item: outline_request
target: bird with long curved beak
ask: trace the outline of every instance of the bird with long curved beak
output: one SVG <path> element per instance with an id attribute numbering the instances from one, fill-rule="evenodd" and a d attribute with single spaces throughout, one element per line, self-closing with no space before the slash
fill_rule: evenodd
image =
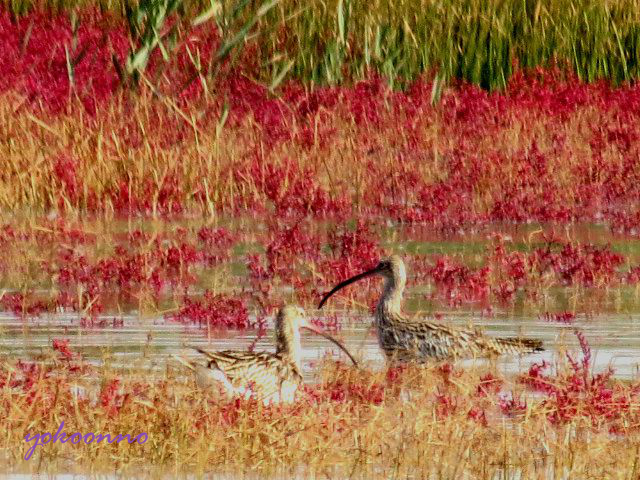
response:
<path id="1" fill-rule="evenodd" d="M 286 305 L 278 312 L 275 323 L 275 333 L 276 353 L 226 350 L 215 352 L 210 352 L 194 347 L 199 352 L 208 358 L 207 365 L 197 365 L 177 357 L 182 363 L 186 362 L 188 367 L 195 371 L 197 386 L 207 389 L 218 386 L 229 396 L 255 397 L 261 399 L 265 404 L 282 402 L 289 403 L 294 401 L 297 390 L 303 381 L 302 372 L 302 350 L 300 329 L 306 329 L 326 338 L 338 346 L 351 360 L 357 367 L 357 362 L 342 343 L 308 321 L 302 307 Z"/>
<path id="2" fill-rule="evenodd" d="M 403 261 L 399 256 L 395 255 L 380 261 L 376 267 L 348 279 L 335 286 L 319 303 L 321 309 L 330 297 L 338 291 L 359 280 L 378 274 L 384 278 L 383 293 L 377 305 L 374 319 L 380 346 L 389 361 L 415 361 L 424 362 L 430 359 L 442 360 L 469 357 L 487 357 L 505 354 L 519 354 L 530 353 L 544 350 L 540 340 L 527 338 L 494 338 L 486 335 L 477 329 L 453 327 L 427 320 L 410 320 L 402 313 L 401 306 L 406 280 L 406 269 Z"/>

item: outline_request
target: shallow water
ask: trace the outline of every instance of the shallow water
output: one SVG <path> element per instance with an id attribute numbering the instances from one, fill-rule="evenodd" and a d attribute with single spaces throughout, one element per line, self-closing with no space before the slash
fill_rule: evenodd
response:
<path id="1" fill-rule="evenodd" d="M 614 290 L 581 287 L 579 294 L 571 287 L 552 286 L 545 291 L 543 302 L 531 303 L 518 292 L 508 314 L 497 309 L 492 317 L 478 315 L 488 305 L 471 305 L 448 311 L 442 299 L 431 300 L 436 289 L 431 282 L 415 285 L 410 270 L 405 310 L 412 315 L 419 310 L 444 314 L 443 322 L 466 326 L 472 323 L 494 336 L 526 336 L 543 340 L 546 351 L 539 354 L 499 359 L 498 366 L 508 374 L 524 370 L 543 359 L 552 362 L 566 348 L 579 354 L 579 348 L 574 329 L 578 328 L 583 331 L 591 346 L 596 372 L 612 366 L 618 378 L 630 379 L 637 376 L 640 359 L 640 291 L 633 285 L 617 285 Z M 171 354 L 197 359 L 199 354 L 187 346 L 196 345 L 206 349 L 245 349 L 256 339 L 257 331 L 212 331 L 209 335 L 201 329 L 172 322 L 159 315 L 154 318 L 141 318 L 134 305 L 118 302 L 117 318 L 125 323 L 119 327 L 80 328 L 77 314 L 51 314 L 22 320 L 7 312 L 0 312 L 0 355 L 25 359 L 50 350 L 53 338 L 69 338 L 73 349 L 79 351 L 90 361 L 97 362 L 107 357 L 116 369 L 132 367 L 159 372 L 169 364 L 178 365 Z M 542 244 L 541 225 L 512 226 L 495 224 L 475 233 L 457 233 L 444 237 L 425 227 L 390 225 L 379 232 L 380 247 L 408 258 L 413 255 L 456 254 L 466 264 L 474 266 L 490 248 L 491 232 L 501 232 L 510 243 L 509 249 L 527 251 Z M 345 311 L 337 311 L 342 327 L 337 334 L 353 354 L 371 368 L 381 368 L 384 364 L 370 317 Z M 612 250 L 624 254 L 627 262 L 622 270 L 640 263 L 640 239 L 613 234 L 601 225 L 576 224 L 562 229 L 546 228 L 567 240 L 609 245 Z M 226 219 L 218 222 L 231 230 L 247 233 L 243 241 L 232 246 L 230 272 L 234 277 L 233 286 L 246 284 L 246 253 L 264 251 L 263 225 L 244 219 Z M 86 222 L 85 229 L 108 242 L 114 240 L 100 232 L 125 234 L 133 229 L 162 232 L 179 226 L 193 228 L 202 226 L 202 220 L 176 222 L 138 220 L 129 222 L 115 221 L 107 224 Z M 304 357 L 304 373 L 307 381 L 313 381 L 314 364 L 328 352 L 348 363 L 347 358 L 325 339 L 306 332 L 303 337 Z M 565 312 L 599 312 L 590 316 L 578 315 L 574 326 L 546 322 L 539 317 L 544 311 Z M 197 272 L 198 282 L 190 291 L 190 295 L 198 295 L 213 283 L 206 269 Z M 267 334 L 257 342 L 256 350 L 273 350 L 271 322 Z M 16 285 L 6 283 L 4 293 L 14 291 Z M 335 297 L 330 308 L 346 304 Z M 311 227 L 321 230 L 327 226 L 319 222 Z M 113 313 L 102 318 L 110 325 Z M 380 283 L 372 283 L 369 288 L 380 288 Z M 311 316 L 324 312 L 309 310 Z M 41 286 L 46 295 L 50 286 Z M 584 304 L 576 305 L 578 297 Z"/>
<path id="2" fill-rule="evenodd" d="M 79 328 L 74 315 L 54 315 L 23 321 L 4 313 L 0 317 L 0 346 L 2 354 L 17 358 L 28 358 L 48 350 L 54 338 L 69 338 L 73 349 L 81 352 L 89 361 L 96 362 L 107 357 L 114 368 L 139 368 L 158 372 L 168 365 L 180 365 L 170 355 L 177 354 L 187 358 L 197 359 L 201 357 L 190 345 L 212 350 L 225 349 L 246 349 L 256 339 L 257 331 L 212 331 L 209 339 L 206 332 L 195 327 L 172 323 L 162 318 L 142 319 L 132 315 L 124 316 L 124 326 L 114 328 Z M 520 357 L 505 357 L 498 360 L 498 367 L 508 375 L 526 369 L 533 363 L 545 359 L 551 362 L 566 348 L 578 355 L 579 347 L 573 328 L 581 328 L 591 345 L 595 372 L 614 367 L 616 377 L 627 379 L 636 378 L 640 362 L 640 314 L 610 315 L 592 318 L 579 318 L 573 327 L 544 321 L 536 317 L 512 317 L 505 315 L 481 318 L 457 312 L 445 315 L 443 322 L 464 326 L 471 322 L 492 336 L 513 336 L 522 335 L 543 340 L 547 351 Z M 378 347 L 376 336 L 369 317 L 350 315 L 335 336 L 344 340 L 348 349 L 369 368 L 377 369 L 384 365 L 384 359 Z M 303 367 L 306 381 L 314 381 L 314 365 L 327 353 L 348 363 L 349 359 L 328 341 L 305 331 L 303 335 L 304 358 Z M 257 341 L 256 350 L 273 350 L 272 337 L 273 333 L 270 321 L 267 334 Z M 460 365 L 471 364 L 474 360 L 461 361 Z"/>

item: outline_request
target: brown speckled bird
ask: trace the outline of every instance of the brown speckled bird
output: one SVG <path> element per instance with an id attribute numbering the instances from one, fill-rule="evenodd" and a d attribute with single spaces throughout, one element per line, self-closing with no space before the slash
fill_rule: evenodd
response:
<path id="1" fill-rule="evenodd" d="M 404 263 L 399 256 L 392 256 L 383 260 L 374 268 L 353 277 L 339 284 L 326 294 L 320 303 L 319 308 L 337 291 L 358 280 L 376 274 L 383 276 L 385 280 L 383 293 L 377 305 L 375 316 L 375 322 L 380 346 L 389 361 L 415 361 L 424 362 L 431 358 L 438 360 L 472 357 L 487 357 L 505 354 L 525 354 L 543 350 L 541 341 L 527 338 L 494 338 L 486 335 L 477 329 L 453 327 L 426 320 L 410 320 L 402 313 L 401 306 L 406 280 L 406 271 Z"/>
<path id="2" fill-rule="evenodd" d="M 278 313 L 275 324 L 275 333 L 276 353 L 225 350 L 216 352 L 209 352 L 193 347 L 209 359 L 207 366 L 189 364 L 196 374 L 196 382 L 200 388 L 209 388 L 218 385 L 229 396 L 257 397 L 266 404 L 284 402 L 289 403 L 294 401 L 296 392 L 302 381 L 302 372 L 301 361 L 302 353 L 300 329 L 305 328 L 330 340 L 346 353 L 356 366 L 356 361 L 341 343 L 325 332 L 309 323 L 302 308 L 295 306 L 284 306 Z"/>

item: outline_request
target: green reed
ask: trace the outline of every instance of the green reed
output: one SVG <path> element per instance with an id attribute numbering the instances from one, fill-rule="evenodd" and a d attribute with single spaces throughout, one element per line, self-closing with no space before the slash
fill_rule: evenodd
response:
<path id="1" fill-rule="evenodd" d="M 583 81 L 607 79 L 616 84 L 632 80 L 640 76 L 640 13 L 635 0 L 320 0 L 303 1 L 281 0 L 266 12 L 260 0 L 185 0 L 177 14 L 192 19 L 219 7 L 221 11 L 236 13 L 239 25 L 251 25 L 252 32 L 243 32 L 243 45 L 252 44 L 260 53 L 259 72 L 251 72 L 268 85 L 276 86 L 285 78 L 294 77 L 310 84 L 335 84 L 357 80 L 374 71 L 384 76 L 393 86 L 401 87 L 425 72 L 438 75 L 440 80 L 463 79 L 489 89 L 504 88 L 516 64 L 526 67 L 542 66 L 557 62 L 569 64 Z M 124 15 L 136 2 L 129 0 L 100 0 L 96 3 L 83 0 L 3 0 L 3 5 L 17 15 L 22 15 L 34 8 L 45 8 L 60 11 L 91 5 Z M 220 28 L 220 21 L 211 20 L 212 28 Z"/>

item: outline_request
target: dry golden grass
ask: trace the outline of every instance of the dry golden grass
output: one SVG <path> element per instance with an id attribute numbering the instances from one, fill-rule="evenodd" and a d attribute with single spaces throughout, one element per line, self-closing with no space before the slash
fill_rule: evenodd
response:
<path id="1" fill-rule="evenodd" d="M 489 366 L 450 371 L 445 367 L 408 367 L 394 381 L 388 372 L 359 371 L 324 362 L 320 385 L 308 388 L 298 403 L 288 406 L 264 406 L 258 402 L 237 401 L 223 402 L 214 395 L 197 391 L 191 378 L 181 368 L 171 365 L 156 376 L 143 375 L 140 370 L 116 371 L 107 364 L 97 367 L 47 357 L 40 360 L 43 370 L 32 377 L 33 387 L 27 390 L 19 383 L 25 372 L 14 361 L 3 361 L 0 410 L 5 428 L 0 443 L 4 453 L 2 470 L 38 473 L 69 471 L 99 474 L 118 472 L 133 477 L 183 474 L 228 473 L 232 477 L 288 477 L 297 474 L 304 478 L 414 478 L 485 479 L 508 478 L 546 479 L 551 478 L 637 478 L 640 443 L 636 421 L 640 405 L 632 405 L 622 422 L 627 428 L 615 436 L 580 415 L 563 425 L 553 425 L 546 419 L 550 408 L 508 379 L 502 388 L 527 401 L 527 406 L 511 419 L 501 415 L 496 394 L 478 395 L 478 386 L 488 373 L 499 375 Z M 25 434 L 56 432 L 62 420 L 65 433 L 148 434 L 145 444 L 49 444 L 37 447 L 30 461 L 23 460 L 28 449 Z M 475 409 L 486 410 L 486 421 L 472 418 Z M 110 395 L 107 386 L 116 377 L 121 383 Z M 456 407 L 447 406 L 442 397 L 451 398 Z M 71 388 L 80 388 L 83 394 L 73 394 Z"/>
<path id="2" fill-rule="evenodd" d="M 115 208 L 113 202 L 124 190 L 133 198 L 148 202 L 148 214 L 160 215 L 168 210 L 160 198 L 175 178 L 178 187 L 169 195 L 182 209 L 195 214 L 211 216 L 269 205 L 271 201 L 249 173 L 257 164 L 264 174 L 270 166 L 285 173 L 292 168 L 296 169 L 289 180 L 308 177 L 334 199 L 347 198 L 356 213 L 380 200 L 381 188 L 393 192 L 394 202 L 419 205 L 418 192 L 407 186 L 406 175 L 417 175 L 422 185 L 447 178 L 447 166 L 461 141 L 471 142 L 478 159 L 486 159 L 474 180 L 475 186 L 470 205 L 478 213 L 486 212 L 520 176 L 521 156 L 535 144 L 546 157 L 548 186 L 539 185 L 529 193 L 537 196 L 550 186 L 560 188 L 567 205 L 575 204 L 575 192 L 569 186 L 580 183 L 581 173 L 596 161 L 602 161 L 613 171 L 622 161 L 620 150 L 614 147 L 604 152 L 604 157 L 592 156 L 588 146 L 594 121 L 607 113 L 593 111 L 592 107 L 580 108 L 561 124 L 533 112 L 519 111 L 509 113 L 509 120 L 486 136 L 479 135 L 467 139 L 459 124 L 443 119 L 437 109 L 411 119 L 409 112 L 379 112 L 383 121 L 378 126 L 356 123 L 347 107 L 335 106 L 331 112 L 319 112 L 315 121 L 328 128 L 320 119 L 330 113 L 332 119 L 330 127 L 339 133 L 324 143 L 322 130 L 313 135 L 311 144 L 303 140 L 303 127 L 295 124 L 285 125 L 292 138 L 269 146 L 270 135 L 248 117 L 219 133 L 219 111 L 210 105 L 182 107 L 154 99 L 151 93 L 144 90 L 135 102 L 111 101 L 91 119 L 80 108 L 69 108 L 74 113 L 51 115 L 23 107 L 22 99 L 11 93 L 0 96 L 0 123 L 3 127 L 0 149 L 4 162 L 0 183 L 0 207 L 44 211 L 64 209 L 68 215 L 82 214 L 87 208 L 110 217 Z M 55 168 L 62 157 L 71 160 L 75 185 L 72 190 Z M 567 138 L 562 150 L 554 149 L 554 138 L 559 135 Z M 292 187 L 285 181 L 283 196 Z M 497 154 L 501 155 L 501 161 L 489 161 Z M 413 127 L 411 134 L 406 131 L 409 124 Z"/>

